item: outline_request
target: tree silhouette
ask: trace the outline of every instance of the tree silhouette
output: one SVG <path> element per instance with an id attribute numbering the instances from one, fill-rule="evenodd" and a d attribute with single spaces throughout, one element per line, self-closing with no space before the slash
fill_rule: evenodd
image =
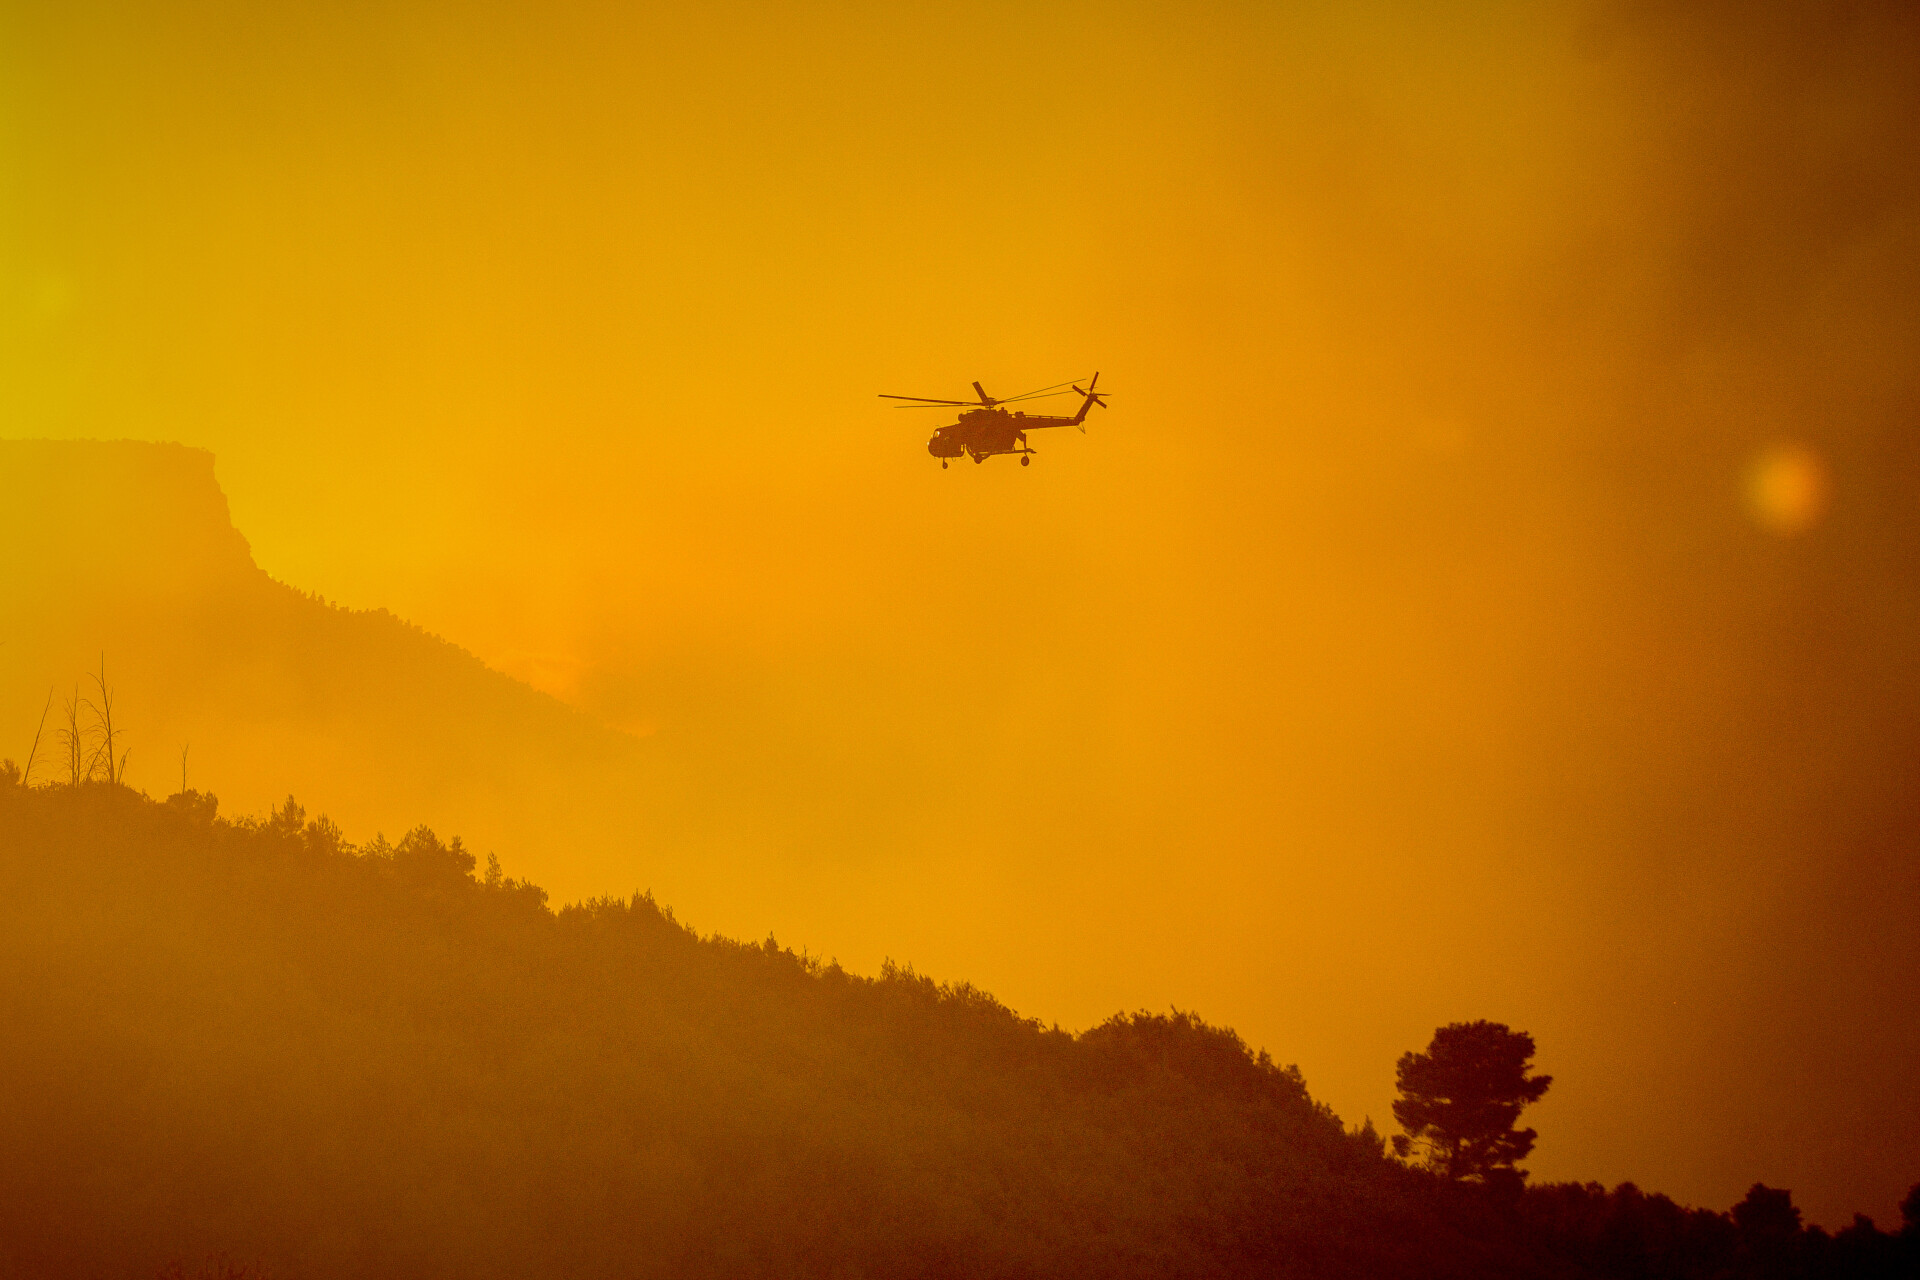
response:
<path id="1" fill-rule="evenodd" d="M 63 701 L 64 724 L 58 732 L 66 759 L 67 783 L 68 787 L 78 787 L 81 782 L 90 779 L 98 761 L 98 748 L 90 746 L 90 731 L 82 726 L 81 709 L 88 704 L 81 698 L 77 683 L 73 694 Z"/>
<path id="2" fill-rule="evenodd" d="M 98 703 L 88 702 L 96 717 L 96 731 L 99 741 L 98 752 L 109 784 L 124 784 L 124 768 L 128 753 L 119 746 L 124 734 L 115 727 L 113 716 L 114 704 L 113 690 L 105 679 L 104 656 L 102 652 L 99 673 L 89 678 L 95 682 L 98 695 Z"/>
<path id="3" fill-rule="evenodd" d="M 30 785 L 32 773 L 47 717 L 53 698 L 53 688 L 50 686 L 48 695 L 24 768 L 21 772 L 20 785 Z"/>
<path id="4" fill-rule="evenodd" d="M 1424 1163 L 1452 1181 L 1523 1177 L 1513 1167 L 1531 1151 L 1538 1133 L 1514 1128 L 1522 1109 L 1546 1093 L 1552 1077 L 1527 1075 L 1536 1046 L 1531 1036 L 1498 1023 L 1481 1020 L 1438 1028 L 1425 1053 L 1404 1053 L 1397 1065 L 1397 1085 L 1402 1096 L 1393 1105 L 1393 1114 L 1407 1133 L 1394 1138 L 1395 1153 L 1408 1159 L 1416 1146 L 1424 1149 Z"/>
<path id="5" fill-rule="evenodd" d="M 1801 1211 L 1793 1205 L 1790 1191 L 1755 1183 L 1742 1201 L 1731 1209 L 1731 1216 L 1743 1235 L 1759 1243 L 1778 1246 L 1794 1237 L 1801 1229 Z"/>

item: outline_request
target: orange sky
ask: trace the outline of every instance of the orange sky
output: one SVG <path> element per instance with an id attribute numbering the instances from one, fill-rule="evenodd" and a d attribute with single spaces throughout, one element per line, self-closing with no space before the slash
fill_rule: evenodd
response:
<path id="1" fill-rule="evenodd" d="M 1756 1179 L 1793 1187 L 1820 1221 L 1891 1209 L 1912 1179 L 1920 1109 L 1900 1061 L 1920 1057 L 1914 640 L 1918 639 L 1915 23 L 1898 5 L 1673 10 L 1631 5 L 248 5 L 0 4 L 0 433 L 176 440 L 213 449 L 235 519 L 270 574 L 358 607 L 385 606 L 685 760 L 711 833 L 701 849 L 637 851 L 628 884 L 543 874 L 562 896 L 649 885 L 701 927 L 804 943 L 870 971 L 889 954 L 1074 1027 L 1136 1005 L 1192 1007 L 1272 1048 L 1348 1119 L 1386 1121 L 1394 1058 L 1447 1020 L 1490 1016 L 1533 1031 L 1557 1085 L 1537 1112 L 1536 1176 L 1633 1180 L 1722 1208 Z M 923 449 L 934 415 L 891 411 L 874 394 L 1007 393 L 1100 369 L 1115 398 L 1086 435 L 1052 432 L 1032 466 L 937 467 Z"/>

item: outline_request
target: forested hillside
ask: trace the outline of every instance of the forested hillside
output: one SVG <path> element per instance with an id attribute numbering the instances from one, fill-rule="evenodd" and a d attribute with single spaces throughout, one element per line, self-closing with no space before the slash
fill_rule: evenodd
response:
<path id="1" fill-rule="evenodd" d="M 1757 1226 L 1634 1193 L 1562 1186 L 1503 1200 L 1402 1167 L 1312 1099 L 1298 1074 L 1190 1015 L 1136 1014 L 1074 1036 L 1019 1017 L 981 991 L 892 968 L 873 980 L 776 944 L 698 937 L 646 896 L 549 909 L 544 893 L 423 829 L 358 849 L 290 800 L 268 819 L 228 822 L 197 792 L 157 802 L 110 783 L 31 788 L 0 780 L 0 1110 L 0 1274 L 151 1277 L 170 1264 L 225 1253 L 285 1277 L 500 1276 L 1433 1276 L 1898 1274 L 1901 1242 L 1874 1231 L 1847 1245 L 1768 1218 Z"/>

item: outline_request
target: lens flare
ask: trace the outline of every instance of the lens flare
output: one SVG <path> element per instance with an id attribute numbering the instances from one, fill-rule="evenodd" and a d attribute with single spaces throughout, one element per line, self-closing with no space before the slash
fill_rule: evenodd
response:
<path id="1" fill-rule="evenodd" d="M 1794 536 L 1808 531 L 1822 520 L 1829 502 L 1829 484 L 1826 466 L 1818 454 L 1799 444 L 1785 443 L 1768 446 L 1753 459 L 1747 474 L 1747 501 L 1753 517 L 1762 528 L 1781 536 Z"/>

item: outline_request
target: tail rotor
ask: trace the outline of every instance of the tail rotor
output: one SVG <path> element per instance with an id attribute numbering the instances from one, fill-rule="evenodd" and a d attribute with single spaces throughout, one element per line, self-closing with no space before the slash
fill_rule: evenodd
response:
<path id="1" fill-rule="evenodd" d="M 1073 425 L 1083 434 L 1085 433 L 1084 417 L 1088 408 L 1095 405 L 1103 408 L 1107 407 L 1106 397 L 1097 391 L 1099 374 L 1097 371 L 1085 389 L 1073 384 L 1072 390 L 1085 398 L 1081 411 Z"/>

